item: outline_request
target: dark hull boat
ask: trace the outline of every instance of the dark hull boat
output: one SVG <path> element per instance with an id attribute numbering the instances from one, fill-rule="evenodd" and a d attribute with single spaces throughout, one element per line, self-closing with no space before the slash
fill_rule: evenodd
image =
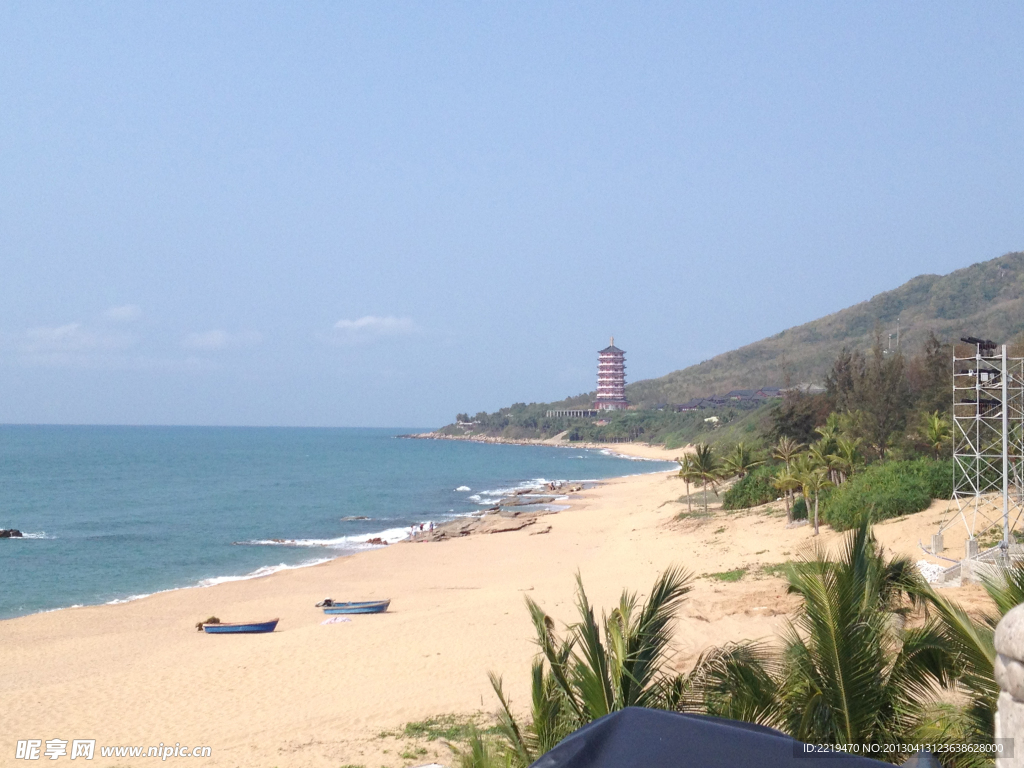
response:
<path id="1" fill-rule="evenodd" d="M 370 601 L 342 602 L 333 602 L 330 606 L 326 605 L 322 608 L 325 614 L 365 614 L 384 613 L 388 608 L 391 600 Z"/>
<path id="2" fill-rule="evenodd" d="M 271 620 L 262 622 L 234 623 L 203 624 L 202 627 L 205 633 L 212 634 L 262 633 L 268 633 L 274 631 L 280 619 L 276 618 Z"/>

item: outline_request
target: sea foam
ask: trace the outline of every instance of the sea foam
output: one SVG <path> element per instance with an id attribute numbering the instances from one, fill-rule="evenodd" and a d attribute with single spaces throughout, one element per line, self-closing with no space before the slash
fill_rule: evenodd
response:
<path id="1" fill-rule="evenodd" d="M 384 529 L 383 531 L 329 538 L 289 539 L 267 539 L 238 542 L 242 544 L 258 546 L 277 546 L 344 549 L 350 549 L 365 546 L 375 546 L 368 543 L 371 539 L 379 539 L 389 544 L 397 543 L 408 537 L 409 528 L 405 527 L 399 528 Z"/>

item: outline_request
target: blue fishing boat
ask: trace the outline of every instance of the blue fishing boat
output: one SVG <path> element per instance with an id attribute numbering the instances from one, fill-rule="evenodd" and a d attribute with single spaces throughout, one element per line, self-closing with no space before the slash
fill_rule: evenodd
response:
<path id="1" fill-rule="evenodd" d="M 388 610 L 390 599 L 386 600 L 370 601 L 336 602 L 332 601 L 330 605 L 324 605 L 323 610 L 325 614 L 369 614 L 382 613 Z"/>
<path id="2" fill-rule="evenodd" d="M 202 628 L 205 633 L 212 634 L 258 633 L 268 633 L 274 631 L 280 619 L 276 618 L 271 620 L 262 622 L 234 623 L 208 623 L 202 624 Z"/>

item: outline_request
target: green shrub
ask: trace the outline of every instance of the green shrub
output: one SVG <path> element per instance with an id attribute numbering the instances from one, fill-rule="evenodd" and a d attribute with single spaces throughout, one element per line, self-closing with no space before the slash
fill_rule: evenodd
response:
<path id="1" fill-rule="evenodd" d="M 808 512 L 806 503 L 804 498 L 802 496 L 796 498 L 793 505 L 791 513 L 793 520 L 800 520 L 808 518 Z M 819 506 L 819 515 L 820 513 L 820 504 Z"/>
<path id="2" fill-rule="evenodd" d="M 723 509 L 727 510 L 748 508 L 773 501 L 779 497 L 779 493 L 771 483 L 777 473 L 776 468 L 769 466 L 761 466 L 754 470 L 738 481 L 723 494 Z"/>
<path id="3" fill-rule="evenodd" d="M 870 514 L 873 522 L 922 511 L 929 506 L 933 498 L 948 498 L 952 495 L 953 473 L 951 462 L 918 459 L 911 461 L 893 461 L 872 465 L 820 498 L 820 511 L 822 519 L 836 530 L 845 530 L 855 527 L 864 514 Z"/>
<path id="4" fill-rule="evenodd" d="M 949 460 L 920 459 L 913 463 L 921 466 L 921 476 L 925 479 L 931 498 L 936 499 L 950 499 L 953 493 L 954 477 L 953 461 Z"/>

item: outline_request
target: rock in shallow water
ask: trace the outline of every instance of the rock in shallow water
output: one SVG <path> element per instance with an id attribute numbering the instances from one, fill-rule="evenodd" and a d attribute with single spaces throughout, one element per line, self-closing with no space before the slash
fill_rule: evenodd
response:
<path id="1" fill-rule="evenodd" d="M 0 538 L 19 538 L 23 537 L 22 531 L 15 529 L 0 529 Z"/>

